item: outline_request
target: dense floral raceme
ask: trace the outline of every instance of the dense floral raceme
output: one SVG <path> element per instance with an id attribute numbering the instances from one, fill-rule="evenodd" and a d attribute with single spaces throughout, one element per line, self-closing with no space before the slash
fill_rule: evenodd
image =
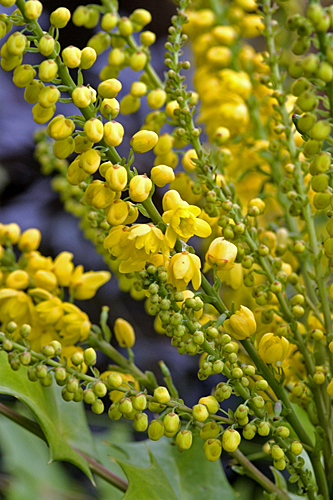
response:
<path id="1" fill-rule="evenodd" d="M 36 133 L 36 156 L 45 175 L 53 174 L 52 183 L 67 210 L 79 219 L 81 229 L 104 259 L 123 292 L 129 292 L 132 298 L 142 300 L 158 334 L 168 337 L 177 354 L 197 357 L 198 381 L 206 381 L 204 390 L 192 408 L 185 403 L 190 394 L 179 395 L 166 364 L 159 362 L 165 385 L 158 385 L 152 372 L 144 372 L 135 365 L 136 336 L 134 326 L 125 318 L 117 318 L 112 329 L 107 325 L 109 304 L 102 308 L 99 325 L 93 325 L 74 301 L 93 299 L 98 289 L 110 279 L 110 271 L 88 271 L 73 263 L 73 255 L 65 250 L 53 259 L 39 253 L 40 233 L 35 227 L 21 233 L 18 223 L 0 224 L 0 345 L 14 371 L 26 365 L 28 378 L 47 387 L 57 381 L 64 401 L 86 402 L 96 414 L 104 413 L 105 396 L 110 397 L 108 415 L 114 422 L 123 416 L 154 442 L 166 435 L 180 451 L 193 450 L 198 438 L 202 441 L 202 456 L 210 462 L 219 461 L 223 450 L 231 455 L 234 469 L 256 480 L 272 498 L 288 500 L 287 486 L 276 471 L 284 471 L 292 493 L 311 500 L 329 500 L 333 485 L 332 461 L 333 449 L 333 305 L 333 190 L 331 165 L 333 104 L 333 7 L 315 0 L 306 4 L 297 0 L 274 3 L 269 0 L 178 0 L 165 45 L 165 72 L 162 79 L 155 71 L 151 48 L 157 36 L 150 30 L 151 12 L 139 7 L 128 16 L 119 16 L 117 0 L 104 0 L 98 5 L 59 7 L 51 13 L 48 26 L 42 26 L 43 3 L 38 0 L 17 0 L 13 12 L 0 14 L 1 68 L 12 75 L 12 81 L 31 108 L 32 120 L 40 127 Z M 73 25 L 93 30 L 86 47 L 61 46 L 61 31 Z M 276 485 L 251 462 L 264 457 L 274 465 Z M 87 73 L 102 52 L 104 60 L 97 85 L 91 87 Z M 127 116 L 134 115 L 129 152 L 122 158 L 117 149 L 129 134 Z M 243 444 L 257 435 L 265 440 L 262 455 Z M 101 374 L 96 367 L 98 349 L 110 358 L 110 366 Z M 186 74 L 191 65 L 183 56 L 186 41 L 193 61 L 193 91 Z M 112 334 L 127 357 L 110 345 Z M 14 7 L 14 0 L 0 0 L 4 9 Z M 127 95 L 123 85 L 129 74 L 133 75 Z M 66 113 L 66 101 L 78 110 Z M 140 107 L 150 110 L 141 121 Z"/>

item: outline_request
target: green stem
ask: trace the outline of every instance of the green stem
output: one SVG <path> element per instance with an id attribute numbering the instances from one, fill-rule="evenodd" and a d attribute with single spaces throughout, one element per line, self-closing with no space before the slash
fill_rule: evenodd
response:
<path id="1" fill-rule="evenodd" d="M 274 493 L 277 499 L 282 500 L 290 500 L 289 495 L 285 492 L 281 490 L 272 482 L 261 472 L 255 467 L 249 459 L 238 450 L 234 452 L 230 453 L 230 454 L 243 468 L 247 476 L 253 479 L 265 489 L 269 493 Z"/>

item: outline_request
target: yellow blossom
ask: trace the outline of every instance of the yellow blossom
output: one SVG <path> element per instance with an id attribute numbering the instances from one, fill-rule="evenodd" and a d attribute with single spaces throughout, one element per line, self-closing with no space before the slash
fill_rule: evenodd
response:
<path id="1" fill-rule="evenodd" d="M 277 336 L 272 333 L 266 333 L 260 340 L 258 348 L 258 353 L 262 360 L 268 364 L 272 364 L 278 361 L 283 361 L 288 353 L 289 345 L 289 341 L 285 337 L 281 337 Z"/>
<path id="2" fill-rule="evenodd" d="M 213 240 L 210 245 L 205 257 L 207 263 L 212 267 L 216 265 L 218 270 L 228 270 L 233 268 L 235 259 L 237 255 L 237 247 L 232 243 L 226 240 L 222 237 L 218 237 Z"/>
<path id="3" fill-rule="evenodd" d="M 202 220 L 197 218 L 200 215 L 201 211 L 199 207 L 193 205 L 189 205 L 185 202 L 178 202 L 171 210 L 167 210 L 163 215 L 163 221 L 167 223 L 168 227 L 165 236 L 171 248 L 175 245 L 177 237 L 179 237 L 183 240 L 186 241 L 194 235 L 206 238 L 211 235 L 211 229 L 208 223 Z"/>
<path id="4" fill-rule="evenodd" d="M 131 324 L 122 318 L 118 318 L 115 322 L 114 327 L 114 332 L 119 345 L 123 347 L 131 348 L 135 342 L 135 335 L 134 330 Z"/>
<path id="5" fill-rule="evenodd" d="M 72 253 L 63 251 L 55 258 L 54 263 L 52 270 L 55 275 L 56 275 L 59 286 L 69 286 L 74 268 L 74 264 L 72 263 L 73 255 Z"/>
<path id="6" fill-rule="evenodd" d="M 30 228 L 23 232 L 20 238 L 18 245 L 19 249 L 23 252 L 29 252 L 37 249 L 40 243 L 41 238 L 41 234 L 39 230 L 34 228 Z"/>
<path id="7" fill-rule="evenodd" d="M 191 280 L 194 288 L 195 289 L 199 289 L 201 282 L 201 276 L 200 272 L 201 264 L 200 259 L 197 255 L 184 251 L 174 255 L 169 262 L 167 267 L 168 273 L 168 281 L 180 291 L 185 289 Z"/>
<path id="8" fill-rule="evenodd" d="M 111 274 L 107 271 L 96 271 L 98 272 L 91 271 L 84 273 L 83 270 L 83 266 L 79 264 L 75 269 L 72 276 L 69 289 L 71 294 L 72 292 L 75 298 L 79 300 L 86 300 L 92 298 L 96 293 L 97 289 L 107 282 L 111 278 Z"/>
<path id="9" fill-rule="evenodd" d="M 244 306 L 241 306 L 239 310 L 228 319 L 224 322 L 223 327 L 234 339 L 238 340 L 242 340 L 250 338 L 255 332 L 257 327 L 254 315 L 251 310 Z"/>

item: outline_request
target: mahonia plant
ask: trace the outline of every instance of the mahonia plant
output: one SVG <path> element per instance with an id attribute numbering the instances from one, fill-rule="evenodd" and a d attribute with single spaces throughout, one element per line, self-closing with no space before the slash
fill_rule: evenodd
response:
<path id="1" fill-rule="evenodd" d="M 205 458 L 212 462 L 219 460 L 223 450 L 230 455 L 235 469 L 257 481 L 272 499 L 289 499 L 289 494 L 278 472 L 286 470 L 290 491 L 312 500 L 330 500 L 333 489 L 333 412 L 333 348 L 331 268 L 333 264 L 333 208 L 331 167 L 333 94 L 333 8 L 312 0 L 306 7 L 302 1 L 240 0 L 178 0 L 165 46 L 165 75 L 162 81 L 154 69 L 150 48 L 157 36 L 146 28 L 152 17 L 147 10 L 138 8 L 128 17 L 119 17 L 117 0 L 102 0 L 100 5 L 79 6 L 72 14 L 65 6 L 52 11 L 47 27 L 38 24 L 44 5 L 38 0 L 0 0 L 2 7 L 17 9 L 0 15 L 0 37 L 6 37 L 1 49 L 1 69 L 13 73 L 13 82 L 32 106 L 33 122 L 47 127 L 36 132 L 36 155 L 44 174 L 54 174 L 52 184 L 69 212 L 76 216 L 86 237 L 91 240 L 119 282 L 119 287 L 138 300 L 144 300 L 147 313 L 155 318 L 156 333 L 168 336 L 180 355 L 198 356 L 198 379 L 202 381 L 216 374 L 209 394 L 203 394 L 191 409 L 180 397 L 165 363 L 159 363 L 166 385 L 159 387 L 152 372 L 142 372 L 134 363 L 135 332 L 129 321 L 119 317 L 112 330 L 119 346 L 127 348 L 127 358 L 110 345 L 111 331 L 107 324 L 108 306 L 103 307 L 98 327 L 73 301 L 91 299 L 111 275 L 108 271 L 87 272 L 72 263 L 73 254 L 62 252 L 54 260 L 37 252 L 41 236 L 36 228 L 22 232 L 16 223 L 0 225 L 0 293 L 1 349 L 7 352 L 11 368 L 16 371 L 25 365 L 30 382 L 60 385 L 63 401 L 86 402 L 95 414 L 103 414 L 106 394 L 112 400 L 107 412 L 111 420 L 130 419 L 136 431 L 146 432 L 154 442 L 166 435 L 182 452 L 191 448 L 193 440 L 201 439 Z M 242 440 L 252 440 L 257 435 L 264 437 L 263 456 L 271 456 L 276 482 L 265 476 L 242 451 Z M 121 117 L 137 113 L 143 100 L 150 109 L 140 129 L 131 138 L 129 156 L 121 158 L 117 150 L 126 132 Z M 96 31 L 83 49 L 60 46 L 59 33 L 70 22 Z M 84 81 L 85 74 L 103 51 L 107 53 L 97 89 Z M 191 64 L 182 58 L 184 43 L 188 42 L 194 60 L 194 90 L 189 90 L 185 75 Z M 155 159 L 143 174 L 134 167 L 139 155 L 152 151 Z M 134 72 L 129 94 L 122 94 L 122 69 L 129 67 Z M 67 116 L 55 113 L 58 101 L 76 106 L 78 114 Z M 95 366 L 99 350 L 114 363 L 102 374 Z M 153 194 L 162 187 L 162 214 L 156 207 Z M 30 51 L 41 55 L 39 64 L 28 64 Z M 240 397 L 233 412 L 226 401 L 233 395 Z M 119 487 L 110 474 L 106 480 Z"/>

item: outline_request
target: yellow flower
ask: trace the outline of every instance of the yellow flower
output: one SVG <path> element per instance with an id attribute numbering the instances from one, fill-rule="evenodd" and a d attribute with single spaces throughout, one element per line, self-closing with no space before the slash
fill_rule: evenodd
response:
<path id="1" fill-rule="evenodd" d="M 178 291 L 184 290 L 188 284 L 192 279 L 192 284 L 195 289 L 199 289 L 201 282 L 201 276 L 200 271 L 201 265 L 200 258 L 196 255 L 185 251 L 181 253 L 176 253 L 171 259 L 168 266 L 168 281 L 174 285 Z"/>
<path id="2" fill-rule="evenodd" d="M 145 175 L 135 175 L 131 180 L 129 184 L 129 195 L 132 201 L 139 202 L 145 201 L 148 197 L 152 187 L 152 181 Z"/>
<path id="3" fill-rule="evenodd" d="M 119 268 L 119 272 L 124 273 L 129 273 L 142 270 L 144 269 L 146 262 L 151 262 L 156 254 L 161 254 L 164 261 L 168 258 L 169 253 L 165 238 L 161 230 L 157 228 L 152 224 L 137 224 L 130 227 L 122 226 L 122 225 L 112 228 L 104 242 L 104 248 L 108 249 L 111 255 L 112 255 L 121 261 Z"/>
<path id="4" fill-rule="evenodd" d="M 7 276 L 6 281 L 6 287 L 11 288 L 13 288 L 17 290 L 22 290 L 28 287 L 29 283 L 29 276 L 27 272 L 23 270 L 19 269 L 12 272 Z"/>
<path id="5" fill-rule="evenodd" d="M 185 202 L 179 202 L 170 210 L 163 213 L 163 221 L 168 224 L 167 230 L 165 235 L 170 247 L 173 248 L 178 236 L 183 240 L 186 241 L 194 235 L 207 238 L 211 233 L 211 228 L 207 222 L 197 218 L 201 214 L 201 209 L 198 207 L 193 205 L 189 205 Z"/>
<path id="6" fill-rule="evenodd" d="M 62 252 L 55 258 L 54 263 L 52 270 L 55 275 L 56 275 L 59 286 L 69 286 L 74 268 L 74 264 L 72 262 L 73 254 L 69 252 Z"/>
<path id="7" fill-rule="evenodd" d="M 207 263 L 212 267 L 216 265 L 218 270 L 228 270 L 233 268 L 235 263 L 234 262 L 237 255 L 237 247 L 232 243 L 226 240 L 222 237 L 218 237 L 213 240 L 210 245 L 205 257 Z"/>
<path id="8" fill-rule="evenodd" d="M 83 271 L 83 267 L 84 266 L 80 265 L 76 267 L 72 276 L 69 289 L 70 293 L 74 293 L 74 298 L 81 300 L 86 300 L 92 298 L 96 293 L 97 289 L 107 282 L 111 278 L 111 274 L 107 271 L 96 271 L 98 272 L 91 271 L 84 273 Z"/>
<path id="9" fill-rule="evenodd" d="M 89 333 L 91 326 L 88 316 L 76 306 L 73 304 L 65 302 L 63 304 L 63 308 L 65 313 L 57 324 L 57 329 L 61 338 L 61 343 L 64 345 L 70 345 L 75 343 L 86 339 Z"/>
<path id="10" fill-rule="evenodd" d="M 271 333 L 266 333 L 261 339 L 259 343 L 258 349 L 258 353 L 262 360 L 268 364 L 272 364 L 278 361 L 283 361 L 288 353 L 289 345 L 289 341 L 284 337 L 279 337 Z"/>
<path id="11" fill-rule="evenodd" d="M 243 269 L 241 264 L 236 263 L 232 269 L 227 270 L 223 270 L 217 271 L 217 275 L 221 281 L 235 290 L 236 290 L 242 286 L 243 282 Z"/>
<path id="12" fill-rule="evenodd" d="M 223 327 L 234 339 L 238 340 L 242 340 L 250 338 L 255 332 L 257 327 L 255 319 L 253 314 L 251 310 L 244 306 L 241 306 L 239 310 L 228 319 L 224 322 Z"/>
<path id="13" fill-rule="evenodd" d="M 25 292 L 12 289 L 8 288 L 4 288 L 0 290 L 0 321 L 3 325 L 3 329 L 8 322 L 13 321 L 19 325 L 21 325 L 24 323 L 31 324 L 32 320 L 33 312 L 33 304 L 31 299 Z"/>
<path id="14" fill-rule="evenodd" d="M 20 240 L 18 244 L 19 249 L 23 252 L 29 252 L 37 249 L 39 245 L 41 238 L 41 234 L 39 230 L 34 228 L 30 228 L 32 229 L 28 229 L 22 233 Z"/>
<path id="15" fill-rule="evenodd" d="M 52 296 L 51 300 L 45 300 L 41 302 L 35 306 L 35 310 L 37 311 L 39 320 L 44 324 L 55 324 L 61 318 L 64 313 L 62 301 L 58 297 Z"/>

